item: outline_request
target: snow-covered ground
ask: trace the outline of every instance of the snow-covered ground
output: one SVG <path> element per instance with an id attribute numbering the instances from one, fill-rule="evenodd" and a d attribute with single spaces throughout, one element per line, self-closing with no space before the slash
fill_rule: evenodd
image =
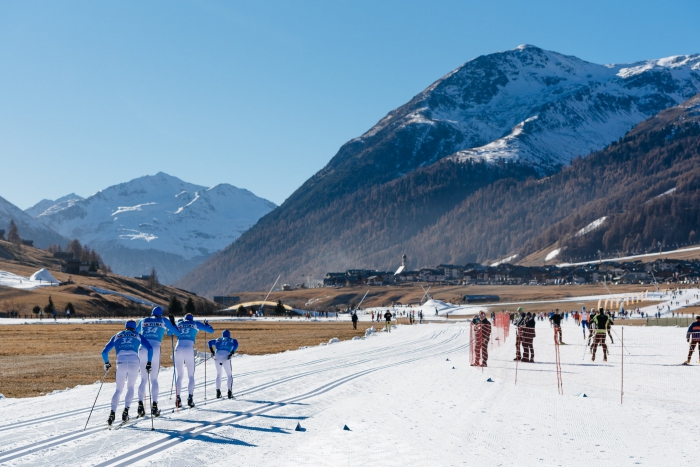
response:
<path id="1" fill-rule="evenodd" d="M 45 269 L 41 269 L 28 278 L 5 271 L 0 271 L 0 286 L 22 289 L 33 289 L 38 287 L 55 286 L 60 283 Z"/>
<path id="2" fill-rule="evenodd" d="M 491 348 L 488 368 L 470 367 L 468 323 L 398 326 L 392 333 L 273 355 L 233 358 L 235 400 L 213 400 L 213 363 L 208 362 L 206 401 L 204 367 L 197 367 L 195 397 L 197 408 L 173 413 L 173 402 L 169 397 L 172 372 L 166 368 L 160 374 L 162 418 L 143 420 L 115 431 L 105 429 L 114 384 L 104 384 L 86 432 L 83 428 L 100 384 L 84 386 L 32 399 L 0 399 L 0 465 L 180 465 L 310 465 L 442 466 L 451 465 L 499 466 L 690 465 L 696 461 L 695 445 L 700 433 L 694 398 L 700 366 L 677 366 L 686 356 L 685 329 L 636 327 L 625 328 L 624 403 L 619 403 L 623 350 L 620 341 L 621 329 L 615 329 L 608 362 L 590 361 L 580 331 L 571 320 L 564 323 L 564 341 L 570 345 L 560 346 L 563 394 L 558 392 L 552 330 L 547 323 L 538 322 L 534 344 L 537 364 L 519 364 L 515 373 L 513 330 L 505 345 Z M 101 378 L 101 367 L 96 367 L 95 380 Z"/>

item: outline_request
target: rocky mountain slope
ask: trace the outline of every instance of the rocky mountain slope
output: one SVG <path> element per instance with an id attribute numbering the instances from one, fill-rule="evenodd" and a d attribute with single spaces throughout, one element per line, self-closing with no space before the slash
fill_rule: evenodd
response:
<path id="1" fill-rule="evenodd" d="M 5 230 L 5 239 L 9 230 L 9 226 L 11 219 L 16 223 L 20 236 L 25 239 L 34 241 L 34 245 L 40 248 L 44 248 L 55 243 L 62 244 L 66 244 L 68 240 L 42 223 L 38 221 L 4 198 L 0 197 L 0 230 Z"/>
<path id="2" fill-rule="evenodd" d="M 401 107 L 393 111 L 365 134 L 345 144 L 327 166 L 307 181 L 281 207 L 265 217 L 237 241 L 177 283 L 209 295 L 231 289 L 261 288 L 278 271 L 292 283 L 308 274 L 322 275 L 326 270 L 353 267 L 394 267 L 404 248 L 477 191 L 501 179 L 523 180 L 555 174 L 578 156 L 584 156 L 620 138 L 636 124 L 700 92 L 700 55 L 680 56 L 622 65 L 600 65 L 530 46 L 475 58 L 442 78 Z M 438 233 L 433 251 L 417 244 L 407 253 L 418 261 L 428 257 L 435 258 L 412 266 L 431 265 L 453 238 Z M 474 259 L 484 254 L 470 248 L 460 256 Z M 460 225 L 469 228 L 470 213 L 466 211 Z"/>
<path id="3" fill-rule="evenodd" d="M 147 274 L 155 266 L 162 283 L 171 283 L 237 238 L 260 218 L 275 208 L 274 204 L 247 191 L 228 184 L 221 184 L 210 188 L 188 183 L 161 172 L 153 176 L 146 176 L 105 189 L 85 199 L 54 204 L 38 215 L 37 219 L 68 238 L 76 238 L 98 251 L 104 260 L 118 274 L 132 276 Z"/>

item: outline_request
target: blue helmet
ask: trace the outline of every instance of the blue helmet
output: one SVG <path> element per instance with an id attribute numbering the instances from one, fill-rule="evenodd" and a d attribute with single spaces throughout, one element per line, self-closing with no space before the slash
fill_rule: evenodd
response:
<path id="1" fill-rule="evenodd" d="M 131 330 L 135 330 L 136 328 L 136 322 L 133 320 L 127 320 L 125 324 L 125 328 Z"/>
<path id="2" fill-rule="evenodd" d="M 193 315 L 189 313 L 185 315 L 185 321 L 193 321 Z"/>
<path id="3" fill-rule="evenodd" d="M 159 306 L 157 306 L 152 309 L 152 316 L 158 317 L 162 317 L 162 313 L 163 311 L 161 307 Z"/>
<path id="4" fill-rule="evenodd" d="M 226 338 L 230 338 L 230 331 L 228 330 L 224 330 L 222 334 L 223 337 Z"/>

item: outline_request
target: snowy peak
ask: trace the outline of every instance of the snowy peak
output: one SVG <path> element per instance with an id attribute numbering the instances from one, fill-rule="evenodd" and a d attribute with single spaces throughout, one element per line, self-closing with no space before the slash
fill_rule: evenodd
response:
<path id="1" fill-rule="evenodd" d="M 530 45 L 521 45 L 514 49 L 474 58 L 438 80 L 403 106 L 391 112 L 369 131 L 347 144 L 329 165 L 334 168 L 350 154 L 365 154 L 378 146 L 387 147 L 392 139 L 395 152 L 383 150 L 388 167 L 396 167 L 392 176 L 396 177 L 446 157 L 462 161 L 472 160 L 520 162 L 534 166 L 544 173 L 555 171 L 575 158 L 603 148 L 623 135 L 638 123 L 665 109 L 679 104 L 700 91 L 700 54 L 682 55 L 628 64 L 600 65 Z"/>
<path id="2" fill-rule="evenodd" d="M 72 193 L 55 200 L 44 199 L 35 205 L 25 210 L 26 213 L 33 217 L 37 217 L 45 213 L 56 212 L 71 206 L 84 198 L 74 193 Z"/>
<path id="3" fill-rule="evenodd" d="M 230 244 L 261 217 L 276 207 L 273 203 L 258 197 L 248 191 L 226 184 L 217 185 L 211 188 L 189 183 L 162 172 L 152 176 L 145 176 L 107 188 L 62 210 L 47 210 L 37 218 L 68 237 L 76 238 L 98 250 L 115 271 L 127 275 L 147 273 L 151 266 L 142 264 L 130 264 L 122 261 L 127 255 L 123 249 L 168 257 L 167 264 L 153 264 L 158 269 L 169 269 L 160 273 L 165 280 L 173 281 L 207 257 Z"/>

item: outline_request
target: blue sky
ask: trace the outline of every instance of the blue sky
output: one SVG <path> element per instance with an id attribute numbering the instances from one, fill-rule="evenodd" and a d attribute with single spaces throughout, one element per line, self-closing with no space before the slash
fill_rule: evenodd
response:
<path id="1" fill-rule="evenodd" d="M 363 133 L 389 112 L 459 65 L 472 58 L 527 43 L 599 63 L 619 63 L 679 54 L 700 53 L 700 35 L 697 28 L 700 1 L 588 1 L 584 2 L 480 0 L 446 1 L 290 1 L 5 1 L 0 8 L 0 195 L 24 209 L 44 198 L 56 198 L 73 191 L 85 197 L 108 186 L 161 170 L 190 182 L 210 186 L 225 182 L 247 189 L 278 204 L 329 161 L 343 143 Z"/>

